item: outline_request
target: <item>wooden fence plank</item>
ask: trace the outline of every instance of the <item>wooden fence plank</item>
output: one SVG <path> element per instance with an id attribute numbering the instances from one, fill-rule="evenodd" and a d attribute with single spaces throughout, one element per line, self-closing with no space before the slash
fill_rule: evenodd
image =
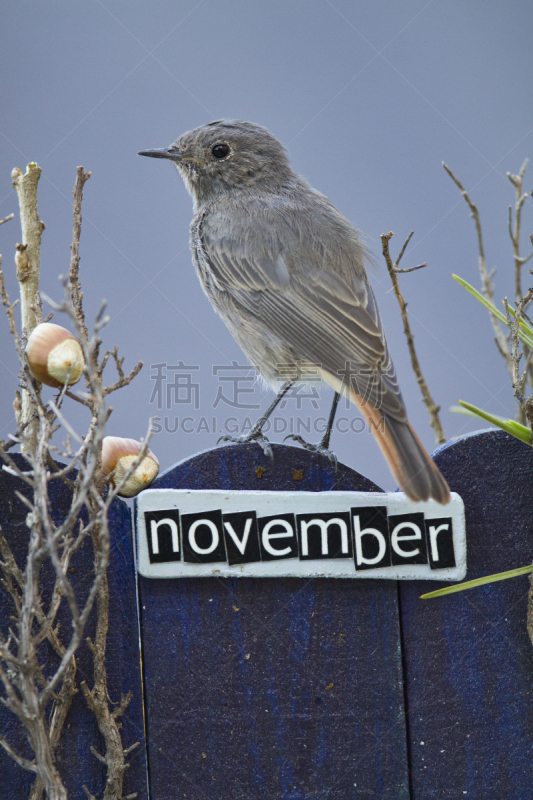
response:
<path id="1" fill-rule="evenodd" d="M 316 579 L 147 579 L 139 576 L 144 682 L 151 795 L 154 800 L 223 800 L 271 800 L 354 799 L 409 800 L 396 582 L 391 581 Z M 273 466 L 256 445 L 238 445 L 213 450 L 184 461 L 158 478 L 153 488 L 382 491 L 365 478 L 340 464 L 337 473 L 325 459 L 300 449 L 275 445 Z"/>
<path id="2" fill-rule="evenodd" d="M 430 582 L 400 582 L 402 636 L 406 673 L 407 705 L 413 800 L 448 798 L 519 800 L 533 797 L 533 649 L 526 632 L 528 577 L 524 576 L 440 598 L 420 600 L 419 595 L 439 587 Z M 493 431 L 469 436 L 445 446 L 435 453 L 435 460 L 453 490 L 463 497 L 466 513 L 467 556 L 467 580 L 529 564 L 533 558 L 533 449 L 505 433 Z"/>

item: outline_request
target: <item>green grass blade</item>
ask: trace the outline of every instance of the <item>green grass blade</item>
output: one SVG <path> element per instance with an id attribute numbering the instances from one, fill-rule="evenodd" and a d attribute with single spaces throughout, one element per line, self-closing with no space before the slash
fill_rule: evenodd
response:
<path id="1" fill-rule="evenodd" d="M 427 599 L 454 593 L 473 588 L 483 585 L 512 578 L 518 576 L 533 572 L 533 565 L 519 568 L 487 576 L 463 583 L 443 588 L 420 596 L 420 599 Z"/>
<path id="2" fill-rule="evenodd" d="M 472 417 L 479 418 L 479 414 L 477 414 L 469 409 L 459 405 L 453 405 L 449 407 L 449 410 L 455 413 L 461 414 Z"/>
<path id="3" fill-rule="evenodd" d="M 453 279 L 461 286 L 464 288 L 482 304 L 486 308 L 504 324 L 508 325 L 506 316 L 489 301 L 476 289 L 458 275 L 452 274 Z"/>
<path id="4" fill-rule="evenodd" d="M 509 328 L 507 317 L 489 301 L 477 290 L 466 281 L 453 273 L 452 276 L 457 283 L 465 289 L 497 318 L 501 322 Z M 522 342 L 526 344 L 533 349 L 533 330 L 521 319 L 519 327 L 518 335 Z M 511 314 L 515 315 L 511 307 L 510 308 Z"/>
<path id="5" fill-rule="evenodd" d="M 485 411 L 465 401 L 459 400 L 459 404 L 469 412 L 485 420 L 524 442 L 529 445 L 533 444 L 531 430 L 527 427 L 513 420 L 503 418 Z"/>

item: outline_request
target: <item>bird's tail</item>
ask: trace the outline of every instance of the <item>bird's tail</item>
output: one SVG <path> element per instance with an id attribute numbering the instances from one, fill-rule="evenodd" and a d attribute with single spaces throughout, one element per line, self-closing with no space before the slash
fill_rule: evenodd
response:
<path id="1" fill-rule="evenodd" d="M 367 421 L 402 491 L 414 502 L 432 498 L 443 505 L 451 499 L 448 484 L 427 452 L 408 421 L 402 422 L 383 414 L 352 391 L 353 397 Z"/>

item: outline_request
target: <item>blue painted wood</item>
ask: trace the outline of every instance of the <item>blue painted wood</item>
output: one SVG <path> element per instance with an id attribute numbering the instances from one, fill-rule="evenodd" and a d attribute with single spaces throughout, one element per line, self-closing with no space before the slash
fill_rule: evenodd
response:
<path id="1" fill-rule="evenodd" d="M 135 577 L 131 531 L 131 511 L 124 502 L 116 500 L 110 510 L 111 547 L 109 572 L 110 616 L 107 653 L 109 698 L 115 703 L 120 702 L 121 695 L 131 691 L 134 697 L 122 719 L 122 738 L 126 747 L 138 740 L 142 744 L 128 757 L 131 764 L 125 775 L 124 795 L 137 790 L 139 800 L 147 799 L 146 766 L 136 600 Z M 87 800 L 82 788 L 84 782 L 95 796 L 102 797 L 105 784 L 105 767 L 89 752 L 91 744 L 99 753 L 104 753 L 104 745 L 93 716 L 80 691 L 74 698 L 67 723 L 57 753 L 58 766 L 68 792 L 69 800 Z M 28 538 L 25 520 L 27 511 L 15 494 L 16 489 L 28 495 L 28 489 L 14 477 L 0 470 L 0 523 L 20 567 L 24 569 Z M 26 800 L 34 775 L 21 770 L 0 747 L 0 799 Z M 93 557 L 91 544 L 89 540 L 73 557 L 70 576 L 80 601 L 87 593 L 92 573 Z M 18 720 L 0 704 L 0 729 L 15 748 L 27 757 L 32 755 Z M 68 489 L 59 481 L 52 484 L 51 505 L 56 523 L 60 521 L 70 503 Z M 92 686 L 92 662 L 86 644 L 82 643 L 77 653 L 78 667 L 77 675 L 78 683 L 84 679 Z M 0 626 L 4 634 L 10 622 L 11 606 L 4 587 L 0 585 Z M 56 663 L 56 657 L 46 641 L 40 650 L 48 667 L 44 674 Z M 43 582 L 49 591 L 54 582 L 49 564 L 45 562 L 43 569 Z M 60 611 L 61 630 L 67 635 L 70 628 L 68 616 Z M 95 617 L 94 611 L 87 627 L 87 635 L 94 637 Z M 22 464 L 26 464 L 21 456 L 13 456 Z"/>
<path id="2" fill-rule="evenodd" d="M 151 797 L 155 800 L 200 800 L 230 798 L 234 800 L 307 800 L 311 798 L 405 800 L 409 798 L 396 583 L 388 581 L 348 581 L 329 579 L 194 579 L 152 580 L 139 577 L 144 676 Z M 238 445 L 212 450 L 182 462 L 158 478 L 153 488 L 382 491 L 367 479 L 341 464 L 336 473 L 327 460 L 301 449 L 275 445 L 273 467 L 257 445 Z M 256 471 L 259 466 L 267 469 L 260 478 Z"/>
<path id="3" fill-rule="evenodd" d="M 409 741 L 413 800 L 433 798 L 497 798 L 501 800 L 520 800 L 533 797 L 533 649 L 526 632 L 528 577 L 524 576 L 436 599 L 420 601 L 418 596 L 439 586 L 429 582 L 400 582 L 402 633 L 406 680 Z M 453 490 L 463 496 L 466 512 L 468 580 L 528 564 L 533 558 L 533 449 L 501 431 L 472 435 L 446 445 L 435 454 L 435 460 Z"/>

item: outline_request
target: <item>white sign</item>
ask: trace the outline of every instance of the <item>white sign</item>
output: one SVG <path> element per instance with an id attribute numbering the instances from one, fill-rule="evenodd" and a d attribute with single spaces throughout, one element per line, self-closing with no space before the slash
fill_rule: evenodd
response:
<path id="1" fill-rule="evenodd" d="M 450 502 L 444 506 L 432 501 L 413 503 L 402 493 L 331 492 L 293 492 L 147 489 L 136 500 L 137 567 L 140 574 L 149 578 L 206 577 L 322 577 L 445 580 L 460 581 L 466 576 L 466 545 L 463 501 L 453 492 Z"/>

